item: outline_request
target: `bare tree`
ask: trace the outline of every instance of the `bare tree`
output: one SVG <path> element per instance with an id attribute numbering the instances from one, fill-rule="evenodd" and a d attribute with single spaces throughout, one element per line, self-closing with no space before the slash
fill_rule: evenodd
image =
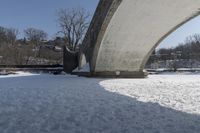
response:
<path id="1" fill-rule="evenodd" d="M 17 38 L 17 36 L 19 33 L 19 31 L 17 29 L 13 28 L 5 28 L 0 26 L 0 42 L 2 43 L 11 44 L 9 45 L 14 45 L 15 42 Z"/>
<path id="2" fill-rule="evenodd" d="M 35 57 L 37 56 L 36 54 L 38 54 L 39 57 L 40 55 L 41 43 L 43 43 L 47 38 L 48 34 L 42 30 L 34 28 L 29 28 L 25 30 L 24 29 L 24 33 L 27 39 L 30 43 L 32 43 L 35 48 L 36 51 Z"/>
<path id="3" fill-rule="evenodd" d="M 28 29 L 24 30 L 24 33 L 26 37 L 26 39 L 32 43 L 37 46 L 38 45 L 42 42 L 47 39 L 48 34 L 42 30 L 34 28 L 26 28 Z"/>
<path id="4" fill-rule="evenodd" d="M 0 26 L 0 43 L 7 41 L 6 40 L 6 28 Z"/>
<path id="5" fill-rule="evenodd" d="M 19 31 L 17 29 L 13 28 L 9 28 L 8 30 L 7 28 L 6 34 L 7 38 L 7 42 L 12 45 L 14 45 L 17 39 L 17 37 L 19 33 Z"/>
<path id="6" fill-rule="evenodd" d="M 59 10 L 57 15 L 58 17 L 58 22 L 61 29 L 61 31 L 59 31 L 64 37 L 66 41 L 68 48 L 73 51 L 76 51 L 77 48 L 82 41 L 87 29 L 89 25 L 89 17 L 90 17 L 89 13 L 87 13 L 85 9 L 81 8 L 75 8 L 70 10 L 66 9 L 61 9 Z"/>

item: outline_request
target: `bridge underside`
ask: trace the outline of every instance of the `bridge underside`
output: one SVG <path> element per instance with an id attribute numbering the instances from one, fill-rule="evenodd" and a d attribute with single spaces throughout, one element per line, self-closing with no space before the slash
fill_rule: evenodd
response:
<path id="1" fill-rule="evenodd" d="M 200 4 L 200 0 L 108 0 L 101 0 L 95 14 L 91 24 L 84 41 L 81 49 L 79 67 L 83 66 L 83 56 L 86 56 L 86 60 L 90 65 L 90 74 L 94 76 L 119 77 L 143 77 L 146 75 L 143 71 L 144 67 L 152 52 L 159 43 L 172 32 L 185 23 L 199 14 Z"/>

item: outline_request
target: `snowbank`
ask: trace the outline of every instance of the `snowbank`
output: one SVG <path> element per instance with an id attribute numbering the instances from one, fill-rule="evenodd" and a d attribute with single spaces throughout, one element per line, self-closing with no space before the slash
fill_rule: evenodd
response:
<path id="1" fill-rule="evenodd" d="M 12 74 L 4 75 L 0 75 L 0 78 L 6 78 L 17 77 L 30 76 L 37 75 L 39 74 L 34 74 L 29 72 L 17 71 L 19 72 L 15 72 Z"/>
<path id="2" fill-rule="evenodd" d="M 78 68 L 73 71 L 74 72 L 90 72 L 90 67 L 88 62 L 87 64 L 86 64 L 80 69 L 78 69 Z"/>

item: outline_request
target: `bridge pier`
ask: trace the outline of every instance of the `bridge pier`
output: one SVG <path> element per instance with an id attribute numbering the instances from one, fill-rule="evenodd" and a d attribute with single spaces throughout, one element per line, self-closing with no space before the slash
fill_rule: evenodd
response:
<path id="1" fill-rule="evenodd" d="M 90 77 L 105 78 L 146 78 L 148 76 L 148 72 L 144 71 L 141 71 L 137 72 L 139 71 L 131 72 L 124 72 L 126 71 L 122 72 L 117 71 L 115 72 L 74 72 L 71 74 L 85 77 Z"/>
<path id="2" fill-rule="evenodd" d="M 118 71 L 114 72 L 95 72 L 91 73 L 91 76 L 93 77 L 97 77 L 112 78 L 144 78 L 148 76 L 148 73 L 147 72 L 139 71 L 132 72 L 124 71 Z"/>

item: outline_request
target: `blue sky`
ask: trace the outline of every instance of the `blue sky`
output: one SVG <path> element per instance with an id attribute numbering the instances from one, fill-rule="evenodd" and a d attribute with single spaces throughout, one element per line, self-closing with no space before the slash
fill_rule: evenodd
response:
<path id="1" fill-rule="evenodd" d="M 19 29 L 21 33 L 20 36 L 23 36 L 23 31 L 28 27 L 33 27 L 41 29 L 47 32 L 51 36 L 49 37 L 53 37 L 55 33 L 59 30 L 57 23 L 56 11 L 61 8 L 68 8 L 79 7 L 79 6 L 84 8 L 89 12 L 93 13 L 98 3 L 98 0 L 0 0 L 0 17 L 1 15 L 0 22 L 0 26 L 9 27 L 13 27 Z"/>
<path id="2" fill-rule="evenodd" d="M 0 26 L 9 27 L 13 27 L 19 29 L 21 33 L 20 36 L 21 38 L 23 35 L 23 30 L 29 27 L 33 27 L 41 29 L 49 33 L 49 37 L 54 37 L 55 33 L 59 30 L 59 28 L 56 21 L 57 17 L 56 16 L 56 11 L 60 8 L 71 8 L 80 6 L 84 8 L 92 14 L 93 14 L 94 11 L 97 5 L 99 0 L 0 0 Z M 184 41 L 187 36 L 197 33 L 200 33 L 200 17 L 197 17 L 180 28 L 163 41 L 159 46 L 160 47 L 172 47 Z"/>
<path id="3" fill-rule="evenodd" d="M 168 48 L 173 47 L 178 44 L 184 42 L 186 38 L 187 37 L 194 34 L 200 34 L 200 16 L 197 17 L 191 20 L 179 28 L 165 39 L 158 47 L 159 48 L 164 47 Z"/>

